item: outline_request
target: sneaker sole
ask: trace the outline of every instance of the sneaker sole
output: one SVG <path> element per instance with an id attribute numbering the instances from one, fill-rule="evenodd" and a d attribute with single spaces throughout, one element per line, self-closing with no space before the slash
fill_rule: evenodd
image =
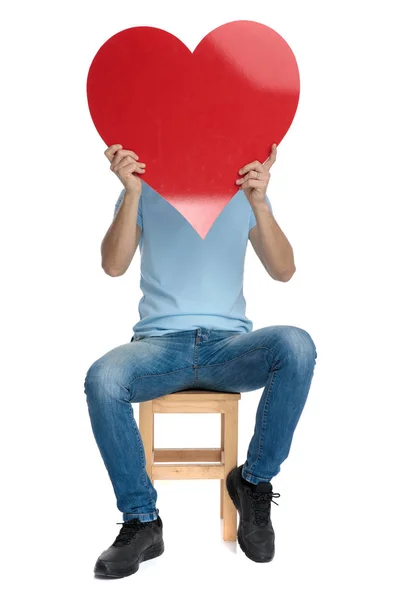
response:
<path id="1" fill-rule="evenodd" d="M 159 543 L 147 548 L 129 569 L 111 569 L 108 562 L 98 561 L 95 566 L 94 570 L 95 576 L 114 578 L 118 578 L 128 576 L 138 571 L 141 562 L 143 562 L 159 556 L 164 553 L 164 542 L 162 539 Z"/>
<path id="2" fill-rule="evenodd" d="M 262 563 L 269 562 L 273 560 L 275 553 L 275 549 L 272 555 L 273 556 L 263 559 L 258 558 L 260 557 L 255 557 L 248 553 L 241 536 L 240 521 L 237 532 L 237 539 L 240 547 L 246 556 L 253 561 Z M 228 493 L 232 501 L 239 513 L 240 518 L 239 506 L 240 506 L 238 497 L 234 486 L 232 483 L 232 478 L 233 476 L 231 471 L 226 478 L 226 485 Z"/>

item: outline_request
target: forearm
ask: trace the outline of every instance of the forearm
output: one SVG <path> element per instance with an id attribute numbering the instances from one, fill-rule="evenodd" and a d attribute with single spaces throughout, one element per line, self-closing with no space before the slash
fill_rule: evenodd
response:
<path id="1" fill-rule="evenodd" d="M 102 267 L 107 274 L 111 276 L 120 276 L 127 270 L 135 253 L 138 244 L 137 235 L 137 217 L 140 194 L 132 191 L 126 191 L 120 207 L 102 242 L 101 249 L 102 263 Z"/>
<path id="2" fill-rule="evenodd" d="M 294 262 L 294 257 L 293 250 L 291 245 L 276 221 L 268 205 L 264 203 L 252 207 L 257 223 L 257 230 L 262 263 L 267 270 L 276 279 L 282 281 L 290 280 L 296 269 Z"/>

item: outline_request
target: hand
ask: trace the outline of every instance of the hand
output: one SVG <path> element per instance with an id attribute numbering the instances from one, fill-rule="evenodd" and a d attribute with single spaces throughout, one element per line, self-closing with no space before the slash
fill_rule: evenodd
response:
<path id="1" fill-rule="evenodd" d="M 249 202 L 253 206 L 259 203 L 265 204 L 265 197 L 268 184 L 271 176 L 269 170 L 276 160 L 277 150 L 277 145 L 273 143 L 271 154 L 262 165 L 259 161 L 254 161 L 246 165 L 239 170 L 239 174 L 244 176 L 241 178 L 236 180 L 236 184 L 241 186 L 239 189 L 243 190 Z"/>
<path id="2" fill-rule="evenodd" d="M 137 162 L 139 158 L 135 152 L 123 149 L 122 145 L 118 144 L 114 144 L 107 148 L 104 153 L 111 163 L 110 168 L 118 177 L 127 191 L 133 191 L 140 194 L 142 187 L 142 181 L 135 173 L 141 174 L 145 173 L 146 164 Z"/>

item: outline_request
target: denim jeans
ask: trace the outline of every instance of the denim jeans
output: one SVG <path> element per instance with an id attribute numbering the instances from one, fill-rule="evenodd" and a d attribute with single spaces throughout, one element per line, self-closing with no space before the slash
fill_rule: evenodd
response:
<path id="1" fill-rule="evenodd" d="M 294 432 L 309 393 L 317 356 L 316 347 L 310 335 L 304 330 L 295 326 L 275 325 L 244 333 L 235 331 L 209 329 L 202 327 L 150 337 L 133 336 L 131 341 L 109 351 L 93 363 L 87 372 L 84 385 L 89 415 L 94 436 L 115 492 L 118 508 L 123 514 L 123 522 L 136 517 L 141 521 L 156 520 L 159 511 L 156 507 L 157 493 L 146 471 L 145 455 L 141 435 L 134 417 L 132 403 L 144 402 L 166 394 L 189 389 L 199 389 L 241 393 L 263 388 L 256 413 L 255 426 L 242 470 L 243 477 L 253 484 L 269 480 L 279 473 L 281 464 L 288 456 Z"/>

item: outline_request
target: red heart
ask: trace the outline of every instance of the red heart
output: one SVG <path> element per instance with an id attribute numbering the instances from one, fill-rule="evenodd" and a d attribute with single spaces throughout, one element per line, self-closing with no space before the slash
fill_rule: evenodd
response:
<path id="1" fill-rule="evenodd" d="M 288 130 L 296 112 L 299 98 L 299 72 L 293 52 L 283 38 L 271 28 L 257 22 L 240 20 L 222 25 L 207 34 L 192 53 L 177 37 L 161 29 L 143 26 L 126 29 L 110 37 L 96 53 L 88 72 L 87 91 L 89 110 L 97 130 L 107 146 L 117 143 L 137 153 L 141 162 L 146 162 L 145 180 L 152 187 L 190 222 L 203 239 L 215 220 L 239 188 L 235 182 L 240 168 L 253 160 L 263 161 L 268 157 L 273 142 L 279 144 Z"/>

